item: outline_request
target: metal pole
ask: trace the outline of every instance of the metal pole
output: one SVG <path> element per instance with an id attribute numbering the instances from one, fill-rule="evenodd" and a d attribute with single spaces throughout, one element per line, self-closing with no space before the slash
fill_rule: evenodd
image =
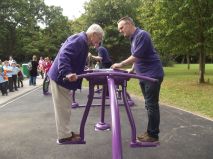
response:
<path id="1" fill-rule="evenodd" d="M 119 109 L 118 102 L 116 97 L 115 86 L 114 79 L 109 76 L 107 78 L 109 92 L 110 102 L 111 111 L 112 127 L 111 126 L 112 132 L 112 159 L 121 159 L 123 158 L 122 153 L 122 149 L 121 134 L 120 117 L 119 113 Z"/>

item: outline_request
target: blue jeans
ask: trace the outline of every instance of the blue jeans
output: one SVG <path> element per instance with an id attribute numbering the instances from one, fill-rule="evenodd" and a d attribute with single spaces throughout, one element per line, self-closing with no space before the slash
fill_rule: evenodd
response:
<path id="1" fill-rule="evenodd" d="M 140 81 L 140 85 L 145 101 L 145 106 L 147 110 L 148 120 L 147 133 L 151 136 L 157 138 L 160 131 L 159 129 L 160 121 L 159 101 L 159 96 L 161 84 L 163 80 L 162 78 L 157 80 L 159 80 L 159 82 L 155 82 L 145 81 Z"/>
<path id="2" fill-rule="evenodd" d="M 29 85 L 36 85 L 36 78 L 38 77 L 34 76 L 30 76 L 29 79 Z"/>

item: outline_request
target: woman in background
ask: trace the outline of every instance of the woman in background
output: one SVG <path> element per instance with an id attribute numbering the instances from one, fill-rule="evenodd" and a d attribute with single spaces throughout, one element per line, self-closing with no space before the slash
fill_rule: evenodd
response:
<path id="1" fill-rule="evenodd" d="M 32 61 L 30 62 L 31 66 L 29 70 L 30 77 L 29 80 L 29 85 L 31 85 L 35 86 L 36 84 L 36 80 L 38 73 L 37 68 L 38 70 L 38 63 L 36 55 L 33 55 Z"/>

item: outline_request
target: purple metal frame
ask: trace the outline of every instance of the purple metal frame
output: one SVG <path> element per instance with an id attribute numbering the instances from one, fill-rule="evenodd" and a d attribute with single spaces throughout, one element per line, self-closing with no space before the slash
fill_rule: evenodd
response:
<path id="1" fill-rule="evenodd" d="M 84 104 L 80 105 L 77 101 L 76 103 L 75 95 L 76 97 L 76 91 L 73 90 L 71 94 L 72 98 L 72 102 L 73 100 L 71 107 L 75 109 L 76 108 L 83 107 L 87 106 Z M 133 101 L 127 91 L 126 94 L 128 103 L 130 106 L 134 106 L 135 105 L 134 101 Z M 116 94 L 117 92 L 116 96 L 117 94 L 117 99 L 122 100 L 123 102 L 122 93 L 121 95 L 122 90 L 118 89 L 116 89 Z M 98 89 L 94 92 L 98 94 L 103 93 L 103 89 L 101 88 L 102 89 Z M 102 99 L 102 95 L 100 96 L 94 96 L 93 99 Z M 92 106 L 101 106 L 101 104 L 92 104 Z M 119 105 L 123 105 L 125 103 L 119 103 Z M 104 99 L 108 99 L 107 97 Z M 99 86 L 98 84 L 97 86 Z M 108 104 L 107 106 L 109 106 Z"/>
<path id="2" fill-rule="evenodd" d="M 99 85 L 96 86 L 98 86 L 97 91 L 96 89 L 94 93 L 98 94 L 98 96 L 94 96 L 93 99 L 100 99 L 102 100 L 102 104 L 92 104 L 92 106 L 102 106 L 103 104 L 103 95 L 105 95 L 103 91 L 103 88 L 99 88 Z M 71 94 L 72 98 L 72 102 L 73 100 L 71 107 L 74 108 L 84 107 L 87 105 L 83 104 L 81 106 L 78 102 L 77 103 L 75 98 L 76 96 L 76 92 L 74 89 Z M 118 88 L 116 88 L 116 93 L 117 99 L 123 101 L 122 94 L 122 90 Z M 134 101 L 133 101 L 127 91 L 126 94 L 128 103 L 130 106 L 134 106 L 135 105 Z M 119 105 L 123 105 L 125 103 L 119 103 Z M 105 99 L 108 99 L 108 97 L 105 97 Z M 102 94 L 100 97 L 101 92 Z M 108 103 L 107 106 L 109 106 Z"/>
<path id="3" fill-rule="evenodd" d="M 88 99 L 84 112 L 81 122 L 80 129 L 80 133 L 81 141 L 79 141 L 79 144 L 83 144 L 86 143 L 84 139 L 84 131 L 86 122 L 92 103 L 94 95 L 94 89 L 95 85 L 103 85 L 103 92 L 102 97 L 105 102 L 105 94 L 106 88 L 108 85 L 110 103 L 111 111 L 111 118 L 112 124 L 111 128 L 112 132 L 112 159 L 123 159 L 122 152 L 121 131 L 119 110 L 118 101 L 116 97 L 116 90 L 115 85 L 121 85 L 122 87 L 122 96 L 127 114 L 130 123 L 131 129 L 131 139 L 130 146 L 133 147 L 138 147 L 157 146 L 156 144 L 144 143 L 138 142 L 136 139 L 136 128 L 131 110 L 129 104 L 127 100 L 127 94 L 126 90 L 127 82 L 130 78 L 135 78 L 144 80 L 148 80 L 154 82 L 158 82 L 158 80 L 144 76 L 138 76 L 140 75 L 126 73 L 122 71 L 109 69 L 108 70 L 104 70 L 104 72 L 96 72 L 88 71 L 84 74 L 78 75 L 78 78 L 86 78 L 89 82 L 89 92 Z M 102 105 L 101 118 L 101 122 L 99 122 L 97 127 L 100 127 L 100 129 L 107 127 L 108 129 L 108 124 L 104 123 L 104 116 L 105 104 Z"/>

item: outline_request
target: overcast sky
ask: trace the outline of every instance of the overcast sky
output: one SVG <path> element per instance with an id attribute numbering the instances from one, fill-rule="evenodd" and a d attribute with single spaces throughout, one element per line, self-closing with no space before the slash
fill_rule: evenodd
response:
<path id="1" fill-rule="evenodd" d="M 84 11 L 83 6 L 84 2 L 88 2 L 90 0 L 44 0 L 46 5 L 50 5 L 59 6 L 63 8 L 63 15 L 68 17 L 70 19 L 74 19 L 79 17 Z"/>

